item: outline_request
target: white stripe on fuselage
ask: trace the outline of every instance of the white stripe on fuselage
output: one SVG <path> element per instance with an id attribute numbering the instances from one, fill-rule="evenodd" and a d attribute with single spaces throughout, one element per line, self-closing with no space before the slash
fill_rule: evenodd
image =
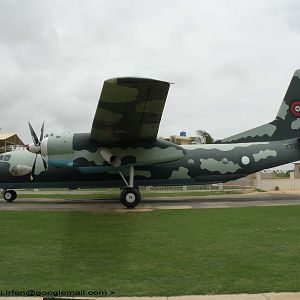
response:
<path id="1" fill-rule="evenodd" d="M 251 143 L 244 143 L 224 144 L 204 144 L 184 145 L 179 145 L 183 148 L 187 150 L 203 149 L 204 150 L 213 150 L 213 149 L 221 151 L 230 151 L 238 147 L 245 147 L 261 145 L 267 145 L 271 143 L 269 142 L 255 142 Z"/>

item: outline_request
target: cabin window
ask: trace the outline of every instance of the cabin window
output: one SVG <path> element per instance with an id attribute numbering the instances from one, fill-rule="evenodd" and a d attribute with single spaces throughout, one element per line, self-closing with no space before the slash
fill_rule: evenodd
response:
<path id="1" fill-rule="evenodd" d="M 4 161 L 9 161 L 11 157 L 11 155 L 5 155 L 4 157 Z"/>
<path id="2" fill-rule="evenodd" d="M 3 160 L 3 155 L 0 155 L 0 160 Z"/>

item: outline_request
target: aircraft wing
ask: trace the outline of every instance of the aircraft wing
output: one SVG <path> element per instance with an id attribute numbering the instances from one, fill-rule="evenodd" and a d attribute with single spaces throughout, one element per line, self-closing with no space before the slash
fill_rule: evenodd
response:
<path id="1" fill-rule="evenodd" d="M 127 142 L 139 140 L 151 140 L 157 137 L 158 130 L 169 88 L 170 84 L 167 82 L 144 78 L 125 77 L 123 78 L 116 78 L 107 80 L 104 82 L 93 123 L 91 131 L 91 138 L 96 141 L 103 144 L 111 144 L 121 142 Z"/>

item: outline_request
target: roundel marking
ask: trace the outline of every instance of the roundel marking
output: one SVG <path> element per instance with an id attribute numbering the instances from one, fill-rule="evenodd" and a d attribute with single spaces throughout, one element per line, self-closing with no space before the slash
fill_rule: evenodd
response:
<path id="1" fill-rule="evenodd" d="M 300 117 L 300 101 L 295 101 L 291 103 L 290 108 L 291 114 L 296 117 Z"/>

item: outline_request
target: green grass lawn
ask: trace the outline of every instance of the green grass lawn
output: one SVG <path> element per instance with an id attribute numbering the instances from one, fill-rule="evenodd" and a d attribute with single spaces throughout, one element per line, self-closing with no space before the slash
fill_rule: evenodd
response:
<path id="1" fill-rule="evenodd" d="M 79 290 L 77 289 L 115 291 L 117 296 L 130 296 L 239 293 L 293 291 L 300 291 L 300 206 L 178 210 L 160 210 L 149 212 L 107 213 L 73 212 L 22 212 L 0 211 L 0 285 L 2 290 L 7 289 Z"/>

